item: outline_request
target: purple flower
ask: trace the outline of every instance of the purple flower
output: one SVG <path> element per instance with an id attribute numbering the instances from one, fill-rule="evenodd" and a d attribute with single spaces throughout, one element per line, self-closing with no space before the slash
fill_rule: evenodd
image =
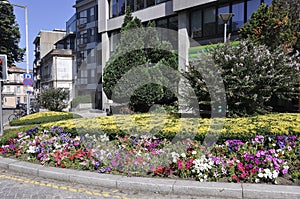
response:
<path id="1" fill-rule="evenodd" d="M 282 172 L 282 174 L 284 174 L 288 173 L 288 169 L 283 169 Z"/>
<path id="2" fill-rule="evenodd" d="M 105 173 L 106 171 L 106 169 L 102 168 L 101 169 L 100 168 L 98 172 L 101 173 Z"/>
<path id="3" fill-rule="evenodd" d="M 105 170 L 108 172 L 112 171 L 111 170 L 111 168 L 109 167 Z"/>

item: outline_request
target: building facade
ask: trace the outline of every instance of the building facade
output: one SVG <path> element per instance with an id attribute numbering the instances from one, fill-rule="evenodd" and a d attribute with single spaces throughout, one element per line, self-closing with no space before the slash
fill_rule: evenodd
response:
<path id="1" fill-rule="evenodd" d="M 6 108 L 15 108 L 17 104 L 22 103 L 27 103 L 27 94 L 28 94 L 33 98 L 34 96 L 32 91 L 33 91 L 32 87 L 28 87 L 24 86 L 23 81 L 23 74 L 26 73 L 26 69 L 21 68 L 14 66 L 12 66 L 8 68 L 8 77 L 7 81 L 4 81 L 2 94 L 3 100 L 3 106 Z"/>
<path id="2" fill-rule="evenodd" d="M 101 39 L 98 33 L 98 1 L 94 0 L 77 0 L 74 6 L 76 10 L 76 67 L 75 74 L 76 78 L 75 85 L 75 96 L 84 96 L 91 99 L 90 100 L 92 103 L 92 107 L 96 109 L 102 109 L 102 83 L 101 79 L 102 75 L 101 50 L 102 51 L 100 43 L 101 43 Z"/>
<path id="3" fill-rule="evenodd" d="M 41 30 L 38 34 L 33 43 L 35 47 L 34 48 L 34 56 L 33 69 L 34 83 L 35 81 L 34 89 L 37 94 L 41 91 L 41 62 L 42 58 L 48 54 L 51 50 L 55 49 L 55 43 L 60 40 L 66 35 L 66 31 L 64 30 L 60 30 L 56 29 L 52 31 Z"/>

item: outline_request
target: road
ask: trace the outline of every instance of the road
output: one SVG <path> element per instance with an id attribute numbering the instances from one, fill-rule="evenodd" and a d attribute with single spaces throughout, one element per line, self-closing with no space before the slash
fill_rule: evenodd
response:
<path id="1" fill-rule="evenodd" d="M 11 115 L 13 113 L 13 109 L 8 109 L 4 108 L 3 111 L 3 124 L 6 125 L 4 124 L 8 123 L 8 119 L 9 115 Z"/>
<path id="2" fill-rule="evenodd" d="M 134 199 L 178 199 L 195 199 L 199 197 L 180 196 L 174 195 L 165 195 L 157 193 L 122 190 L 112 189 L 96 186 L 86 185 L 53 180 L 28 175 L 19 173 L 4 169 L 0 169 L 0 199 L 29 199 L 27 198 L 35 199 L 71 199 L 104 198 Z"/>

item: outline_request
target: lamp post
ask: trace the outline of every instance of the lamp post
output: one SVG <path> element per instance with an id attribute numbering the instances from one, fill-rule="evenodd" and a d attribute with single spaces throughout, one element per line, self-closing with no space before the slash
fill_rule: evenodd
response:
<path id="1" fill-rule="evenodd" d="M 14 4 L 12 4 L 7 1 L 2 1 L 1 3 L 5 4 L 9 4 L 13 6 L 20 7 L 18 8 L 23 8 L 25 11 L 25 29 L 26 45 L 25 43 L 26 47 L 26 73 L 29 74 L 29 53 L 28 30 L 28 7 L 26 6 Z M 27 115 L 31 114 L 30 113 L 30 95 L 31 94 L 27 93 Z"/>
<path id="2" fill-rule="evenodd" d="M 219 14 L 219 16 L 222 20 L 224 24 L 224 45 L 226 42 L 226 38 L 227 26 L 227 22 L 235 15 L 232 13 L 221 13 L 223 14 Z"/>

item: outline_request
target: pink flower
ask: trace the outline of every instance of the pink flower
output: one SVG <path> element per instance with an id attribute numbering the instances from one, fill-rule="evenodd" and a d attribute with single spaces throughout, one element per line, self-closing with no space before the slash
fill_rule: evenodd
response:
<path id="1" fill-rule="evenodd" d="M 177 161 L 178 165 L 178 168 L 181 169 L 182 169 L 182 161 L 180 160 Z"/>

